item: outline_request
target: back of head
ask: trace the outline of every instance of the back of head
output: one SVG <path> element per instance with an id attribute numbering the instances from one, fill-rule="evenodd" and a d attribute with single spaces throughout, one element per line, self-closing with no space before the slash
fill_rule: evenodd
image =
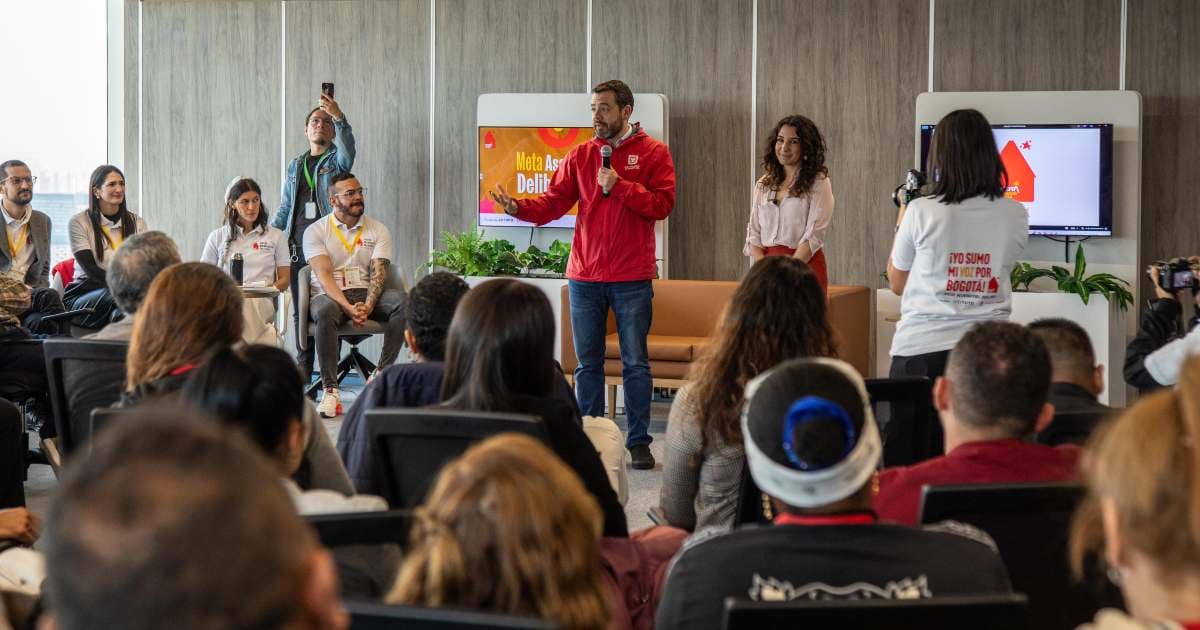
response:
<path id="1" fill-rule="evenodd" d="M 139 309 L 155 277 L 167 267 L 181 262 L 181 258 L 175 243 L 165 233 L 158 231 L 149 231 L 130 236 L 114 254 L 107 273 L 107 282 L 116 303 L 126 315 L 132 315 Z"/>
<path id="2" fill-rule="evenodd" d="M 930 183 L 925 192 L 945 203 L 958 203 L 970 198 L 982 195 L 992 199 L 1003 196 L 1006 172 L 997 150 L 990 124 L 983 114 L 973 108 L 951 111 L 937 123 L 932 138 L 926 167 Z"/>
<path id="3" fill-rule="evenodd" d="M 543 444 L 525 435 L 503 434 L 478 444 L 443 469 L 426 501 L 417 511 L 410 547 L 389 600 L 394 603 L 487 610 L 551 620 L 566 628 L 586 629 L 606 627 L 609 615 L 599 558 L 602 516 L 600 509 L 574 472 Z"/>
<path id="4" fill-rule="evenodd" d="M 103 628 L 201 630 L 285 627 L 296 613 L 305 561 L 315 544 L 271 467 L 241 438 L 217 427 L 182 415 L 177 408 L 139 411 L 139 417 L 116 425 L 97 438 L 90 455 L 71 463 L 51 511 L 45 539 L 48 577 L 45 585 L 49 606 L 61 630 Z"/>
<path id="5" fill-rule="evenodd" d="M 190 406 L 212 418 L 244 432 L 270 458 L 277 460 L 288 454 L 286 439 L 292 424 L 302 419 L 305 405 L 302 380 L 290 355 L 281 349 L 263 345 L 250 345 L 236 352 L 228 348 L 220 349 L 202 366 L 191 372 L 181 391 L 181 403 Z"/>
<path id="6" fill-rule="evenodd" d="M 441 396 L 448 406 L 467 409 L 505 411 L 514 395 L 551 397 L 557 376 L 553 355 L 555 324 L 548 298 L 537 287 L 511 279 L 498 279 L 485 282 L 470 290 L 461 301 L 455 313 L 447 336 L 445 377 Z"/>
<path id="7" fill-rule="evenodd" d="M 140 385 L 167 375 L 174 369 L 191 364 L 200 364 L 215 350 L 232 345 L 241 339 L 244 324 L 241 291 L 229 276 L 217 266 L 199 262 L 186 262 L 169 267 L 155 278 L 140 309 L 131 338 L 127 361 L 126 387 L 131 390 Z"/>
<path id="8" fill-rule="evenodd" d="M 1099 505 L 1100 501 L 1110 501 L 1116 512 L 1116 526 L 1125 547 L 1140 553 L 1154 565 L 1158 580 L 1164 584 L 1193 584 L 1200 576 L 1200 409 L 1200 358 L 1192 357 L 1184 364 L 1177 387 L 1144 397 L 1126 411 L 1094 434 L 1087 448 L 1089 455 L 1084 461 L 1090 495 L 1077 512 L 1071 538 L 1071 556 L 1077 572 L 1081 571 L 1084 559 L 1090 552 L 1103 550 L 1105 533 Z"/>
<path id="9" fill-rule="evenodd" d="M 459 302 L 470 288 L 462 278 L 446 272 L 434 272 L 421 280 L 409 293 L 405 307 L 406 323 L 408 328 L 412 333 L 421 356 L 430 361 L 442 361 L 445 357 L 446 339 L 450 325 Z"/>
<path id="10" fill-rule="evenodd" d="M 955 419 L 971 429 L 993 432 L 999 437 L 1023 437 L 1032 433 L 1049 393 L 1051 377 L 1050 359 L 1044 343 L 1031 331 L 1020 325 L 1007 322 L 986 322 L 974 325 L 954 347 L 950 354 L 945 375 L 951 386 L 951 402 Z"/>
<path id="11" fill-rule="evenodd" d="M 705 437 L 717 435 L 730 445 L 741 442 L 739 419 L 744 388 L 747 382 L 760 373 L 784 361 L 795 358 L 836 356 L 836 341 L 828 320 L 826 296 L 815 275 L 804 262 L 790 257 L 772 256 L 756 262 L 733 294 L 711 346 L 696 368 L 695 398 L 699 408 L 706 411 L 700 418 Z"/>
<path id="12" fill-rule="evenodd" d="M 1030 323 L 1027 327 L 1044 343 L 1049 355 L 1052 368 L 1052 380 L 1056 382 L 1065 382 L 1088 383 L 1092 379 L 1096 361 L 1094 351 L 1086 331 L 1073 321 L 1061 318 L 1043 318 Z"/>
<path id="13" fill-rule="evenodd" d="M 870 509 L 869 482 L 880 460 L 882 446 L 862 377 L 847 363 L 834 359 L 798 359 L 783 363 L 756 378 L 747 386 L 742 428 L 749 470 L 759 488 L 795 511 L 820 512 Z"/>

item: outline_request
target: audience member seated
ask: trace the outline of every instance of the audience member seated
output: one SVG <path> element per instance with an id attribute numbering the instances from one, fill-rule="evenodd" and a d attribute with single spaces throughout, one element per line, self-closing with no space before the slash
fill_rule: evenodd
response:
<path id="1" fill-rule="evenodd" d="M 150 231 L 131 235 L 113 255 L 107 275 L 107 283 L 116 304 L 125 315 L 121 320 L 109 324 L 97 332 L 87 335 L 86 339 L 97 340 L 129 341 L 137 318 L 137 313 L 155 277 L 167 267 L 182 261 L 175 243 L 164 232 Z"/>
<path id="2" fill-rule="evenodd" d="M 75 318 L 74 324 L 85 329 L 100 329 L 121 315 L 107 286 L 107 270 L 111 264 L 112 256 L 130 236 L 148 230 L 145 221 L 127 209 L 124 175 L 116 166 L 102 165 L 94 170 L 91 176 L 88 194 L 89 208 L 73 216 L 69 225 L 71 249 L 75 260 L 74 278 L 64 291 L 63 302 L 70 311 L 87 307 L 94 309 L 92 314 Z"/>
<path id="3" fill-rule="evenodd" d="M 175 407 L 149 411 L 100 435 L 89 456 L 69 466 L 50 513 L 45 539 L 47 578 L 44 590 L 50 618 L 42 627 L 63 630 L 88 630 L 97 628 L 199 630 L 218 628 L 281 628 L 345 629 L 349 620 L 338 599 L 338 581 L 333 561 L 297 513 L 275 470 L 241 435 L 191 417 Z"/>
<path id="4" fill-rule="evenodd" d="M 1075 322 L 1060 318 L 1046 318 L 1034 321 L 1027 327 L 1045 343 L 1051 362 L 1051 386 L 1048 402 L 1053 405 L 1056 414 L 1086 412 L 1101 415 L 1109 413 L 1110 408 L 1097 400 L 1104 389 L 1104 374 L 1105 366 L 1096 364 L 1094 351 L 1086 332 Z"/>
<path id="5" fill-rule="evenodd" d="M 1065 481 L 1077 478 L 1080 449 L 1072 445 L 1052 447 L 1024 441 L 1050 424 L 1055 408 L 1047 402 L 1051 375 L 1050 359 L 1044 343 L 1024 326 L 1006 322 L 985 322 L 973 326 L 950 352 L 945 375 L 935 382 L 933 395 L 945 436 L 945 455 L 907 467 L 888 468 L 879 474 L 875 508 L 882 519 L 910 525 L 918 524 L 922 488 L 927 485 L 1009 483 Z"/>
<path id="6" fill-rule="evenodd" d="M 36 338 L 20 325 L 19 315 L 29 309 L 31 290 L 24 283 L 0 273 L 0 368 L 0 396 L 19 405 L 32 400 L 31 410 L 36 417 L 35 423 L 40 422 L 40 433 L 44 439 L 55 436 L 50 407 L 46 366 L 41 343 L 29 343 Z"/>
<path id="7" fill-rule="evenodd" d="M 308 438 L 302 418 L 307 404 L 301 377 L 293 359 L 284 350 L 264 345 L 250 345 L 236 353 L 229 349 L 221 349 L 204 365 L 191 372 L 181 391 L 180 402 L 203 412 L 227 425 L 241 429 L 275 463 L 281 475 L 291 477 L 300 467 Z M 365 583 L 343 584 L 345 592 L 363 596 L 379 597 L 392 585 L 399 558 L 397 548 L 370 548 L 335 550 L 335 555 L 350 568 L 354 577 L 370 577 Z M 387 504 L 381 497 L 368 495 L 349 496 L 326 489 L 303 490 L 290 479 L 285 479 L 284 484 L 301 515 L 377 511 L 387 510 Z"/>
<path id="8" fill-rule="evenodd" d="M 833 359 L 800 359 L 781 364 L 746 385 L 746 410 L 741 423 L 748 467 L 757 486 L 768 496 L 775 516 L 774 525 L 750 525 L 723 534 L 714 530 L 692 537 L 672 566 L 657 610 L 657 629 L 721 629 L 724 600 L 731 597 L 762 601 L 845 599 L 905 599 L 1010 592 L 1008 575 L 989 536 L 961 523 L 940 532 L 879 523 L 871 508 L 871 480 L 883 450 L 863 380 L 849 364 Z"/>
<path id="9" fill-rule="evenodd" d="M 405 295 L 402 289 L 385 289 L 387 269 L 394 255 L 390 231 L 380 222 L 365 215 L 365 189 L 352 173 L 344 172 L 330 179 L 329 199 L 333 214 L 309 226 L 303 234 L 304 256 L 311 265 L 311 293 L 310 317 L 316 324 L 314 343 L 324 394 L 318 410 L 323 417 L 331 418 L 341 414 L 337 376 L 339 358 L 337 329 L 348 321 L 359 327 L 369 319 L 385 323 L 385 333 L 379 364 L 380 368 L 393 364 L 403 344 Z"/>
<path id="10" fill-rule="evenodd" d="M 1099 429 L 1090 442 L 1083 470 L 1090 494 L 1077 512 L 1072 534 L 1070 555 L 1077 575 L 1083 575 L 1085 561 L 1101 553 L 1111 579 L 1122 590 L 1130 616 L 1110 610 L 1100 612 L 1088 630 L 1117 630 L 1200 627 L 1200 452 L 1200 359 L 1192 357 L 1180 368 L 1179 387 L 1145 396 L 1114 421 Z"/>
<path id="11" fill-rule="evenodd" d="M 620 598 L 606 587 L 600 556 L 602 511 L 575 474 L 541 443 L 524 435 L 504 434 L 481 442 L 444 467 L 424 504 L 416 510 L 411 540 L 389 603 L 479 610 L 539 618 L 573 630 L 600 630 L 622 625 L 611 623 L 611 609 Z"/>
<path id="12" fill-rule="evenodd" d="M 769 256 L 755 264 L 735 292 L 714 341 L 696 368 L 693 382 L 678 391 L 668 419 L 660 504 L 667 523 L 689 531 L 733 525 L 745 463 L 740 424 L 744 385 L 760 372 L 791 358 L 835 355 L 835 340 L 826 316 L 826 297 L 817 278 L 805 263 L 793 258 Z"/>
<path id="13" fill-rule="evenodd" d="M 580 424 L 577 408 L 561 400 L 557 387 L 563 377 L 553 357 L 555 319 L 546 295 L 534 286 L 511 279 L 496 279 L 484 283 L 469 291 L 457 308 L 447 336 L 445 373 L 442 392 L 443 406 L 454 409 L 520 413 L 538 416 L 544 421 L 550 446 L 579 476 L 602 509 L 604 536 L 627 536 L 627 527 L 624 511 L 606 473 L 598 452 L 609 447 L 598 448 L 591 443 Z"/>
<path id="14" fill-rule="evenodd" d="M 226 190 L 223 218 L 224 224 L 209 234 L 200 261 L 213 264 L 230 273 L 230 262 L 235 255 L 240 255 L 242 260 L 242 287 L 271 287 L 283 293 L 289 289 L 291 262 L 286 235 L 279 229 L 269 226 L 266 214 L 263 210 L 261 189 L 254 179 L 239 176 L 232 180 Z M 278 344 L 278 332 L 275 327 L 275 302 L 270 298 L 245 299 L 243 307 L 246 319 L 244 337 L 247 343 Z"/>
<path id="15" fill-rule="evenodd" d="M 419 407 L 437 404 L 441 399 L 446 339 L 448 329 L 458 304 L 470 288 L 462 278 L 446 272 L 435 272 L 422 279 L 410 292 L 405 307 L 405 338 L 415 362 L 393 365 L 382 369 L 358 396 L 344 417 L 337 443 L 338 451 L 356 488 L 361 492 L 378 492 L 380 488 L 365 419 L 366 411 L 377 408 Z"/>
<path id="16" fill-rule="evenodd" d="M 20 317 L 21 326 L 35 333 L 60 334 L 60 325 L 53 322 L 41 323 L 43 316 L 64 312 L 62 300 L 54 290 L 49 288 L 51 220 L 48 215 L 32 208 L 33 189 L 37 179 L 26 164 L 19 160 L 8 160 L 0 164 L 0 214 L 5 224 L 6 240 L 0 248 L 0 273 L 22 283 L 31 289 L 30 307 Z"/>

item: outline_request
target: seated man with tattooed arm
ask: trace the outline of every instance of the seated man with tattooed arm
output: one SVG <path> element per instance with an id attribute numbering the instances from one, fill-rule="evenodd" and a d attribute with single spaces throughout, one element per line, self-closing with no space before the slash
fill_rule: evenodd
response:
<path id="1" fill-rule="evenodd" d="M 320 374 L 325 393 L 317 409 L 323 417 L 335 417 L 340 411 L 337 376 L 338 354 L 337 328 L 348 321 L 359 327 L 369 319 L 384 323 L 386 328 L 379 368 L 386 367 L 395 361 L 404 340 L 404 303 L 406 298 L 402 290 L 384 288 L 388 266 L 392 257 L 392 243 L 389 231 L 381 222 L 365 216 L 365 189 L 354 174 L 347 172 L 332 177 L 329 203 L 334 212 L 309 226 L 303 234 L 304 254 L 311 267 L 311 292 L 310 317 L 316 324 L 315 345 Z"/>

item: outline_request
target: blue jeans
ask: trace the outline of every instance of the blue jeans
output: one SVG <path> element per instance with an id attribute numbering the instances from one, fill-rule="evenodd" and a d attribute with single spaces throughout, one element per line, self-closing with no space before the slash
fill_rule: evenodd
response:
<path id="1" fill-rule="evenodd" d="M 626 440 L 626 447 L 649 443 L 653 440 L 648 433 L 652 387 L 647 345 L 647 336 L 651 326 L 653 289 L 651 280 L 610 283 L 587 282 L 571 280 L 569 284 L 570 311 L 574 345 L 578 361 L 574 374 L 577 398 L 583 415 L 602 416 L 604 412 L 604 372 L 606 325 L 609 309 L 615 314 L 623 370 L 622 374 L 628 430 Z"/>

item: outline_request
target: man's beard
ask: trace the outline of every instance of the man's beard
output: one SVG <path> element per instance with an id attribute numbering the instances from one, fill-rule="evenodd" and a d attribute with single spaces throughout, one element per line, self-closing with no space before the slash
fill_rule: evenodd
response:
<path id="1" fill-rule="evenodd" d="M 618 124 L 618 127 L 615 128 L 607 123 L 602 123 L 603 127 L 603 132 L 599 129 L 596 130 L 596 137 L 606 140 L 612 139 L 620 130 L 623 125 Z M 594 123 L 594 129 L 596 126 Z"/>
<path id="2" fill-rule="evenodd" d="M 365 204 L 359 203 L 344 204 L 339 200 L 335 200 L 335 204 L 338 210 L 343 213 L 355 217 L 361 217 L 365 212 Z"/>

